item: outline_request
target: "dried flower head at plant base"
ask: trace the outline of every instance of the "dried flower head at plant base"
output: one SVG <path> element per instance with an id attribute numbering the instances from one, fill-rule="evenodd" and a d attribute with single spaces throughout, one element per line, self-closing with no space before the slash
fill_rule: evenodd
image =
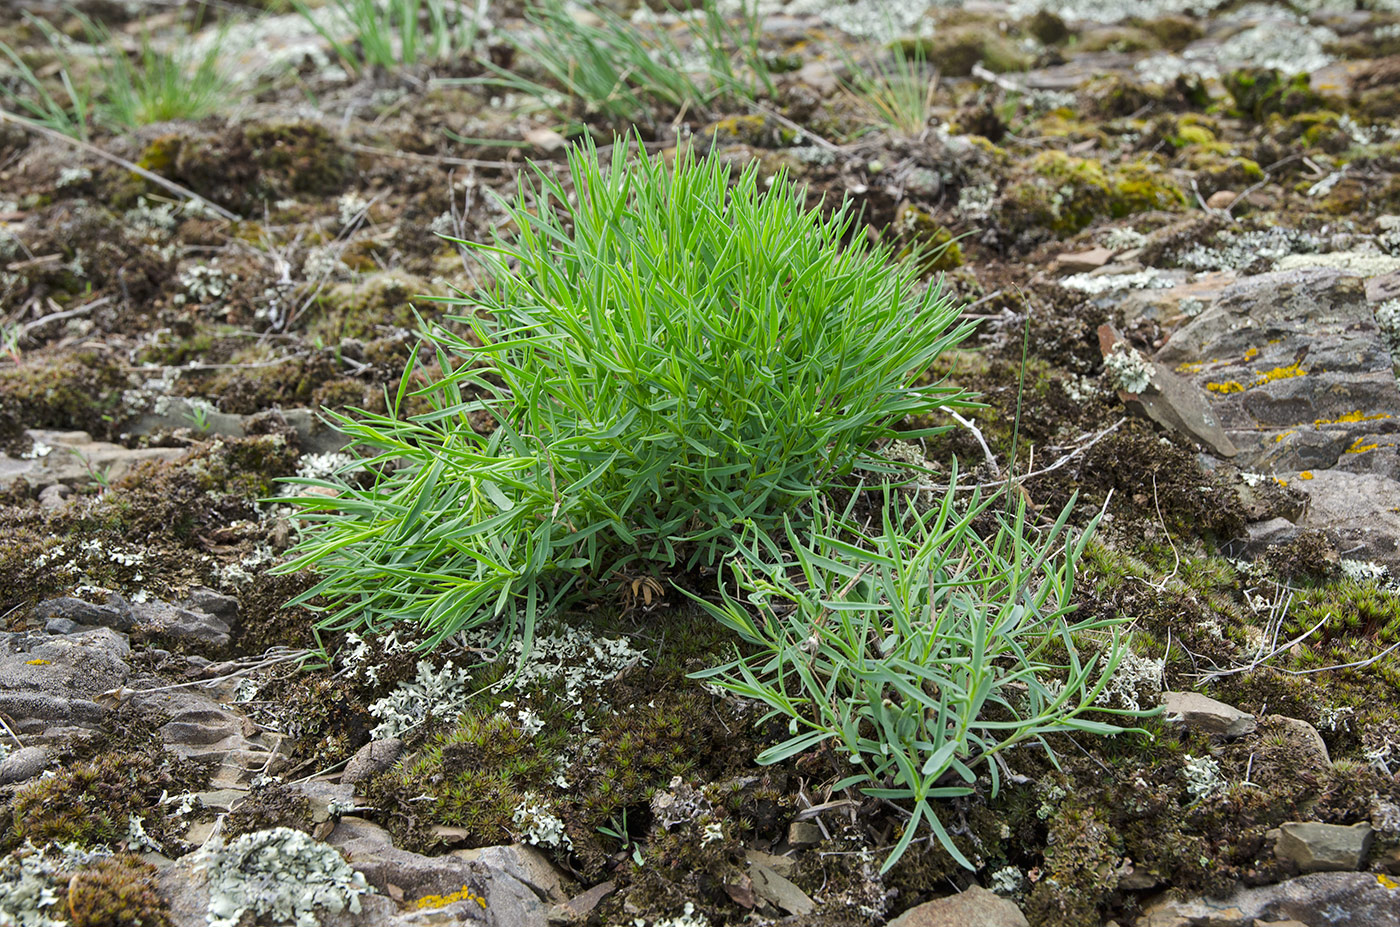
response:
<path id="1" fill-rule="evenodd" d="M 568 185 L 537 169 L 538 190 L 525 183 L 508 212 L 518 232 L 493 245 L 462 242 L 493 282 L 482 290 L 447 302 L 472 311 L 424 332 L 439 369 L 435 379 L 414 391 L 412 362 L 384 414 L 329 414 L 352 444 L 372 450 L 353 464 L 375 474 L 292 480 L 326 492 L 292 499 L 309 525 L 284 573 L 315 566 L 323 579 L 294 602 L 329 599 L 321 629 L 384 629 L 396 621 L 418 625 L 433 646 L 460 631 L 494 621 L 502 640 L 520 631 L 528 646 L 536 617 L 579 590 L 602 588 L 621 571 L 713 562 L 731 551 L 738 530 L 781 530 L 782 519 L 865 469 L 890 472 L 871 452 L 904 418 L 968 404 L 960 388 L 918 383 L 935 358 L 971 333 L 952 298 L 908 264 L 891 264 L 888 249 L 851 234 L 853 211 L 807 207 L 806 192 L 781 173 L 767 182 L 754 164 L 736 175 L 722 162 L 681 153 L 671 164 L 619 142 L 608 165 L 590 145 L 570 151 Z M 497 425 L 490 436 L 475 432 L 470 421 L 485 415 Z M 410 395 L 430 409 L 412 416 L 402 412 Z"/>

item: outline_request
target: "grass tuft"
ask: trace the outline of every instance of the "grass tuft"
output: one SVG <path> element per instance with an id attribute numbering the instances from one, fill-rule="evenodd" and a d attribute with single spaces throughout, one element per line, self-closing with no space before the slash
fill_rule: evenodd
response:
<path id="1" fill-rule="evenodd" d="M 528 646 L 536 617 L 571 594 L 670 566 L 709 564 L 729 554 L 743 529 L 781 532 L 783 518 L 868 469 L 881 467 L 868 453 L 906 417 L 967 403 L 961 389 L 916 383 L 937 356 L 970 334 L 951 297 L 854 231 L 851 209 L 809 209 L 805 191 L 780 174 L 767 184 L 753 165 L 736 175 L 720 161 L 680 154 L 671 165 L 619 142 L 607 164 L 590 145 L 570 150 L 568 186 L 541 172 L 507 208 L 517 233 L 492 245 L 462 242 L 494 283 L 477 293 L 448 301 L 470 313 L 431 327 L 418 353 L 435 353 L 437 374 L 416 390 L 412 362 L 384 414 L 330 415 L 340 429 L 368 453 L 354 464 L 374 474 L 305 481 L 319 490 L 292 500 L 309 525 L 284 573 L 316 566 L 323 579 L 296 602 L 328 597 L 322 630 L 417 624 L 433 646 L 459 631 L 497 620 L 503 637 L 522 631 Z M 495 426 L 488 436 L 471 427 L 484 418 Z M 404 414 L 410 396 L 429 411 Z"/>
<path id="2" fill-rule="evenodd" d="M 1040 744 L 1055 758 L 1046 736 L 1055 733 L 1117 734 L 1124 729 L 1085 716 L 1094 713 L 1139 716 L 1146 713 L 1096 705 L 1127 649 L 1113 630 L 1127 618 L 1070 620 L 1075 569 L 1094 526 L 1075 539 L 1067 529 L 1070 507 L 1037 539 L 1028 528 L 1024 500 L 1013 514 L 996 514 L 999 495 L 956 503 L 956 474 L 942 502 L 922 511 L 885 500 L 882 532 L 871 536 L 849 520 L 849 511 L 804 538 L 789 522 L 784 545 L 760 534 L 744 545 L 733 565 L 739 596 L 701 604 L 754 649 L 754 654 L 696 674 L 770 708 L 757 724 L 786 720 L 789 738 L 759 755 L 759 762 L 772 763 L 830 744 L 850 772 L 834 788 L 858 787 L 868 796 L 911 804 L 913 810 L 881 872 L 894 867 L 925 823 L 951 857 L 967 869 L 977 869 L 955 845 L 930 800 L 972 795 L 979 769 L 989 775 L 993 797 L 999 791 L 1001 754 L 1027 742 Z M 1101 654 L 1084 659 L 1079 652 L 1094 637 L 1108 637 Z M 997 527 L 984 539 L 972 527 L 977 518 L 994 518 Z"/>

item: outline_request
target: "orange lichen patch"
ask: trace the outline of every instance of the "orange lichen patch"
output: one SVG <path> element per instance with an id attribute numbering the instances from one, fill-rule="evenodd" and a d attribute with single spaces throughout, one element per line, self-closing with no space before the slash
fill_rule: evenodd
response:
<path id="1" fill-rule="evenodd" d="M 1313 473 L 1309 470 L 1304 470 L 1299 475 L 1299 480 L 1309 480 L 1313 479 Z"/>
<path id="2" fill-rule="evenodd" d="M 1382 413 L 1367 415 L 1358 410 L 1335 419 L 1321 419 L 1315 420 L 1314 424 L 1319 425 L 1352 423 L 1379 420 L 1392 418 L 1390 414 Z"/>
<path id="3" fill-rule="evenodd" d="M 1378 447 L 1378 443 L 1363 444 L 1364 438 L 1357 438 L 1349 448 L 1343 453 L 1352 454 L 1357 454 L 1372 450 Z"/>
<path id="4" fill-rule="evenodd" d="M 1219 394 L 1224 395 L 1245 391 L 1245 386 L 1237 381 L 1230 380 L 1221 382 L 1208 382 L 1206 385 L 1207 390 Z"/>
<path id="5" fill-rule="evenodd" d="M 421 897 L 412 903 L 412 907 L 417 910 L 440 908 L 459 901 L 475 901 L 484 909 L 487 905 L 485 898 L 477 894 L 469 887 L 464 885 L 461 889 L 448 895 L 429 895 Z"/>

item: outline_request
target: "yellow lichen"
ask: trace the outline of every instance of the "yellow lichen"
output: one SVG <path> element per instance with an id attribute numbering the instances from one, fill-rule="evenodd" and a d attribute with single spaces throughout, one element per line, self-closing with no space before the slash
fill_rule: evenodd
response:
<path id="1" fill-rule="evenodd" d="M 1257 356 L 1259 352 L 1258 348 L 1250 347 L 1252 348 L 1247 349 L 1244 355 L 1244 359 L 1248 361 L 1253 359 Z"/>
<path id="2" fill-rule="evenodd" d="M 1257 374 L 1253 386 L 1257 386 L 1280 380 L 1305 376 L 1308 371 L 1302 370 L 1300 362 L 1284 367 L 1276 367 L 1269 371 Z"/>
<path id="3" fill-rule="evenodd" d="M 1207 382 L 1206 387 L 1209 391 L 1224 395 L 1244 391 L 1245 387 L 1237 381 L 1230 380 L 1221 382 Z"/>
<path id="4" fill-rule="evenodd" d="M 1274 438 L 1275 442 L 1278 443 L 1282 442 L 1285 438 L 1297 432 L 1291 429 L 1282 433 L 1281 433 Z"/>
<path id="5" fill-rule="evenodd" d="M 41 658 L 37 658 L 26 662 L 27 665 L 48 665 L 50 661 Z"/>
<path id="6" fill-rule="evenodd" d="M 1375 449 L 1379 444 L 1377 443 L 1363 444 L 1364 438 L 1357 438 L 1349 448 L 1343 453 L 1352 454 L 1358 454 Z"/>
<path id="7" fill-rule="evenodd" d="M 1176 368 L 1176 372 L 1186 374 L 1194 373 L 1200 371 L 1205 366 L 1203 362 L 1186 362 L 1181 364 Z"/>
<path id="8" fill-rule="evenodd" d="M 1299 479 L 1304 480 L 1309 480 L 1313 479 L 1313 473 L 1309 470 L 1304 470 L 1299 475 Z"/>
<path id="9" fill-rule="evenodd" d="M 487 905 L 485 898 L 477 894 L 468 886 L 464 885 L 461 889 L 448 895 L 426 895 L 413 902 L 412 906 L 415 910 L 432 909 L 440 908 L 459 901 L 475 901 L 484 909 Z"/>
<path id="10" fill-rule="evenodd" d="M 1384 874 L 1377 874 L 1377 879 L 1380 886 L 1388 890 L 1394 890 L 1400 887 L 1400 883 Z"/>
<path id="11" fill-rule="evenodd" d="M 1367 415 L 1359 410 L 1334 419 L 1319 419 L 1315 420 L 1314 425 L 1320 425 L 1364 422 L 1391 418 L 1388 413 L 1379 413 Z"/>

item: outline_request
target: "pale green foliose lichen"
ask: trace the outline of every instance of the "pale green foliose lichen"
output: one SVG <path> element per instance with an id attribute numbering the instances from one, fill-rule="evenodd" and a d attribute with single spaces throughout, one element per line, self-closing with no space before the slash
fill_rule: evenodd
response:
<path id="1" fill-rule="evenodd" d="M 337 850 L 300 831 L 282 827 L 242 835 L 226 845 L 207 851 L 204 863 L 209 889 L 208 924 L 212 927 L 237 927 L 246 914 L 252 914 L 257 923 L 319 927 L 318 913 L 360 912 L 360 896 L 371 891 L 363 874 L 353 869 Z"/>

